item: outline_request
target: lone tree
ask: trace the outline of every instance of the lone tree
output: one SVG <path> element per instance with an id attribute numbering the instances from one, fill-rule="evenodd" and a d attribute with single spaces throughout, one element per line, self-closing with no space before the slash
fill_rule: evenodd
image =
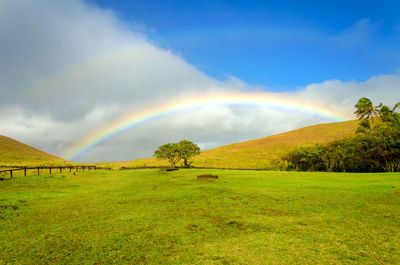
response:
<path id="1" fill-rule="evenodd" d="M 190 158 L 196 155 L 200 154 L 200 149 L 197 144 L 195 144 L 192 142 L 188 140 L 183 140 L 178 143 L 181 152 L 181 156 L 183 160 L 184 166 L 185 167 L 191 167 L 189 166 L 193 163 L 189 161 Z"/>
<path id="2" fill-rule="evenodd" d="M 153 156 L 162 159 L 168 159 L 169 163 L 173 169 L 176 165 L 181 159 L 182 158 L 180 149 L 178 144 L 176 143 L 169 143 L 161 146 L 155 151 Z"/>
<path id="3" fill-rule="evenodd" d="M 155 151 L 153 156 L 162 159 L 167 159 L 172 167 L 175 168 L 177 163 L 183 158 L 185 167 L 190 167 L 191 162 L 189 162 L 189 159 L 194 156 L 200 154 L 200 148 L 195 144 L 187 140 L 183 140 L 178 143 L 169 143 L 161 146 Z"/>

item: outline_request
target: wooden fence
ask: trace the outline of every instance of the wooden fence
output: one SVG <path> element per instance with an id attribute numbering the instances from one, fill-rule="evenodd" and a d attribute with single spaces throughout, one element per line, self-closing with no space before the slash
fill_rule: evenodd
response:
<path id="1" fill-rule="evenodd" d="M 18 171 L 24 171 L 24 176 L 27 176 L 27 170 L 34 170 L 37 172 L 37 176 L 38 175 L 45 170 L 49 170 L 49 175 L 58 170 L 61 174 L 63 170 L 71 172 L 74 170 L 76 172 L 80 170 L 84 171 L 86 170 L 90 171 L 91 170 L 101 170 L 99 169 L 106 170 L 111 170 L 111 168 L 107 168 L 94 166 L 42 166 L 40 167 L 14 167 L 11 169 L 4 170 L 0 170 L 0 174 L 7 174 L 8 171 L 9 173 L 10 178 L 13 178 L 13 172 Z"/>
<path id="2" fill-rule="evenodd" d="M 75 170 L 75 173 L 81 169 L 82 171 L 89 170 L 87 171 L 94 170 L 112 170 L 112 168 L 92 166 L 88 166 L 52 166 L 30 167 L 13 167 L 12 169 L 0 170 L 0 174 L 9 172 L 10 178 L 13 178 L 13 172 L 18 171 L 24 171 L 24 176 L 27 176 L 27 170 L 36 170 L 38 176 L 42 172 L 47 169 L 50 175 L 58 170 L 61 174 L 63 170 L 71 172 Z M 230 170 L 241 170 L 264 171 L 268 171 L 271 169 L 263 168 L 259 169 L 249 168 L 225 168 L 203 167 L 189 167 L 195 169 L 207 169 Z M 157 166 L 146 166 L 142 167 L 122 167 L 119 169 L 115 169 L 120 171 L 127 170 L 151 169 L 166 169 L 169 167 Z M 180 167 L 175 168 L 178 169 L 185 169 Z M 1 168 L 6 166 L 0 166 Z"/>

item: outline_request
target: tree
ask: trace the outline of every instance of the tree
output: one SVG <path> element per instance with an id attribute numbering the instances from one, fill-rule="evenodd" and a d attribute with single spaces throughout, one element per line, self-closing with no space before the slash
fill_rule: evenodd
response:
<path id="1" fill-rule="evenodd" d="M 393 113 L 394 111 L 394 114 L 399 107 L 400 109 L 400 102 L 399 102 L 397 103 L 396 103 L 392 110 Z"/>
<path id="2" fill-rule="evenodd" d="M 169 143 L 161 146 L 155 151 L 153 156 L 162 159 L 168 159 L 170 166 L 174 168 L 178 162 L 183 158 L 185 167 L 190 167 L 191 161 L 190 163 L 189 159 L 194 156 L 200 154 L 200 148 L 195 144 L 188 140 L 183 140 L 178 143 Z"/>
<path id="3" fill-rule="evenodd" d="M 292 170 L 292 169 L 296 170 L 305 171 L 327 171 L 327 166 L 324 160 L 324 153 L 326 153 L 326 147 L 321 145 L 315 145 L 317 146 L 304 147 L 300 147 L 299 149 L 292 151 L 287 154 L 282 158 L 286 163 L 288 167 L 287 169 Z"/>
<path id="4" fill-rule="evenodd" d="M 184 166 L 189 168 L 192 162 L 189 162 L 189 159 L 194 156 L 200 154 L 200 149 L 197 144 L 195 144 L 192 142 L 188 140 L 183 140 L 178 143 L 181 154 L 181 157 L 184 161 Z"/>
<path id="5" fill-rule="evenodd" d="M 373 106 L 372 101 L 369 99 L 364 97 L 359 99 L 359 100 L 355 106 L 356 110 L 354 113 L 359 120 L 366 118 L 368 119 L 370 118 L 372 123 L 372 127 L 376 126 L 375 125 L 375 118 L 380 116 L 379 115 L 379 109 L 382 105 L 382 103 L 381 103 L 377 106 Z"/>
<path id="6" fill-rule="evenodd" d="M 168 159 L 169 163 L 170 163 L 171 167 L 175 168 L 177 163 L 181 160 L 182 156 L 179 144 L 175 143 L 169 143 L 158 147 L 158 149 L 154 152 L 153 156 L 158 158 L 161 159 Z"/>
<path id="7" fill-rule="evenodd" d="M 393 110 L 392 110 L 387 106 L 385 105 L 380 108 L 379 113 L 380 117 L 383 122 L 390 122 L 393 118 L 393 114 L 394 116 Z"/>
<path id="8" fill-rule="evenodd" d="M 391 172 L 400 171 L 400 115 L 395 112 L 400 104 L 398 104 L 392 109 L 381 104 L 373 108 L 372 102 L 366 98 L 362 98 L 356 105 L 357 109 L 355 113 L 362 119 L 356 135 L 352 137 L 339 140 L 322 145 L 318 145 L 310 147 L 302 147 L 289 153 L 282 157 L 287 169 L 291 169 L 305 171 L 331 171 L 354 172 Z M 369 118 L 375 117 L 379 118 L 380 122 L 371 128 Z"/>
<path id="9" fill-rule="evenodd" d="M 359 126 L 356 131 L 358 133 L 367 133 L 371 128 L 371 127 L 370 123 L 368 119 L 363 119 L 359 124 Z"/>

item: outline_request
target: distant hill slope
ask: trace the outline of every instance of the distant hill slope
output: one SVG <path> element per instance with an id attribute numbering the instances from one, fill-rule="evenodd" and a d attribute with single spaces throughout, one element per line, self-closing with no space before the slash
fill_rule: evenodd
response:
<path id="1" fill-rule="evenodd" d="M 65 159 L 52 155 L 30 146 L 20 142 L 8 137 L 0 135 L 0 165 L 17 165 L 38 164 L 47 163 L 62 162 L 66 161 Z"/>
<path id="2" fill-rule="evenodd" d="M 194 160 L 193 166 L 205 167 L 228 168 L 258 168 L 277 169 L 274 165 L 274 160 L 279 159 L 283 154 L 302 146 L 308 146 L 320 143 L 326 143 L 335 140 L 353 136 L 358 126 L 358 120 L 350 121 L 331 123 L 319 124 L 283 133 L 245 142 L 231 144 L 208 150 L 203 151 Z M 166 165 L 165 161 L 157 160 L 153 158 L 140 159 L 130 162 L 125 162 L 117 163 L 121 166 L 153 166 Z"/>
<path id="3" fill-rule="evenodd" d="M 242 168 L 271 168 L 274 160 L 278 159 L 283 155 L 290 151 L 302 146 L 308 146 L 320 143 L 326 143 L 335 140 L 353 136 L 358 126 L 359 121 L 347 121 L 341 122 L 315 125 L 291 131 L 254 140 L 222 146 L 217 148 L 203 151 L 195 160 L 195 166 L 235 167 Z"/>

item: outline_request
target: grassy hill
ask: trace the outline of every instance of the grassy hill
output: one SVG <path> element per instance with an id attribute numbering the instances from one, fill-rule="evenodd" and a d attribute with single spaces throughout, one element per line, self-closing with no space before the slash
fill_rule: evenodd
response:
<path id="1" fill-rule="evenodd" d="M 267 137 L 249 141 L 227 145 L 212 149 L 203 151 L 194 160 L 193 166 L 204 167 L 227 168 L 258 168 L 275 169 L 274 161 L 278 159 L 284 154 L 299 147 L 313 145 L 319 143 L 323 143 L 352 136 L 356 131 L 359 121 L 349 121 L 314 125 L 291 131 Z M 167 165 L 165 161 L 161 161 L 153 158 L 140 159 L 130 162 L 123 162 L 113 165 L 126 166 L 154 166 Z"/>
<path id="2" fill-rule="evenodd" d="M 270 168 L 274 160 L 279 159 L 282 155 L 299 147 L 313 145 L 317 143 L 324 143 L 343 138 L 352 136 L 355 132 L 358 126 L 358 121 L 348 121 L 335 123 L 320 124 L 299 129 L 267 137 L 249 141 L 222 146 L 214 149 L 206 150 L 197 157 L 195 162 L 196 166 L 236 167 L 241 168 Z"/>
<path id="3" fill-rule="evenodd" d="M 8 137 L 0 135 L 0 165 L 26 165 L 33 164 L 56 163 L 62 163 L 67 160 L 62 158 L 52 155 L 30 146 L 20 142 Z"/>

